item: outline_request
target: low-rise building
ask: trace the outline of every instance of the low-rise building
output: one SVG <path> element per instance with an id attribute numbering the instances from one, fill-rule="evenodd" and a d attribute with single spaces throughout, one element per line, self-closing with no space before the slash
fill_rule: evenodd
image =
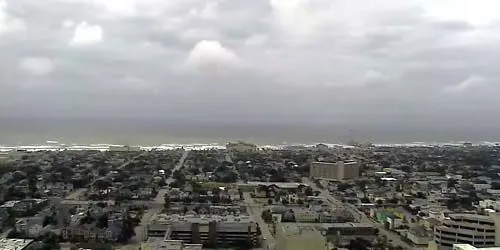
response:
<path id="1" fill-rule="evenodd" d="M 44 217 L 35 216 L 33 217 L 27 217 L 17 220 L 15 225 L 16 231 L 29 238 L 35 238 L 41 235 L 43 231 L 43 225 Z"/>
<path id="2" fill-rule="evenodd" d="M 229 215 L 225 216 L 211 215 L 207 216 L 201 215 L 170 215 L 160 214 L 151 220 L 147 228 L 148 237 L 162 237 L 166 235 L 173 240 L 181 240 L 186 243 L 195 244 L 201 244 L 213 246 L 240 243 L 244 242 L 251 246 L 257 245 L 258 241 L 257 233 L 258 229 L 257 223 L 251 220 L 249 216 L 237 216 Z"/>
<path id="3" fill-rule="evenodd" d="M 4 239 L 0 239 L 0 249 L 5 250 L 23 250 L 28 248 L 34 241 L 31 239 L 8 239 L 2 238 Z"/>

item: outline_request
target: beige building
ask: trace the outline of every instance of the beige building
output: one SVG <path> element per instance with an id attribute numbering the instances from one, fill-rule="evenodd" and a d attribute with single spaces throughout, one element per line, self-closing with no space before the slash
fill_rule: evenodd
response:
<path id="1" fill-rule="evenodd" d="M 444 220 L 442 226 L 436 226 L 434 232 L 434 244 L 438 250 L 452 250 L 454 245 L 459 244 L 468 244 L 480 248 L 498 246 L 500 242 L 500 231 L 498 228 L 500 225 L 497 214 L 492 214 L 488 216 L 484 215 L 468 214 L 453 214 Z"/>
<path id="2" fill-rule="evenodd" d="M 309 226 L 301 226 L 295 223 L 282 223 L 278 222 L 276 225 L 276 250 L 327 250 L 327 242 L 321 234 L 315 227 Z"/>
<path id="3" fill-rule="evenodd" d="M 323 162 L 313 162 L 310 169 L 310 177 L 314 178 L 339 180 L 359 178 L 360 172 L 359 164 L 354 161 L 340 161 L 335 163 Z"/>

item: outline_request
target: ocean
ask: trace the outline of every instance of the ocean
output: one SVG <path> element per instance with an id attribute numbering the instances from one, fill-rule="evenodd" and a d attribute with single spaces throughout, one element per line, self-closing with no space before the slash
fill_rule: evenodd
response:
<path id="1" fill-rule="evenodd" d="M 381 144 L 423 142 L 431 143 L 440 142 L 462 142 L 467 141 L 479 143 L 484 141 L 495 142 L 500 141 L 500 130 L 495 128 L 447 127 L 384 125 L 294 124 L 276 123 L 272 124 L 231 122 L 175 121 L 162 121 L 151 119 L 45 119 L 25 118 L 23 119 L 0 119 L 0 145 L 34 145 L 43 144 L 49 141 L 56 141 L 66 144 L 106 144 L 129 145 L 143 145 L 148 146 L 166 144 L 206 144 L 213 143 L 224 144 L 230 141 L 246 141 L 261 145 L 332 143 L 344 144 L 351 141 L 379 143 Z"/>

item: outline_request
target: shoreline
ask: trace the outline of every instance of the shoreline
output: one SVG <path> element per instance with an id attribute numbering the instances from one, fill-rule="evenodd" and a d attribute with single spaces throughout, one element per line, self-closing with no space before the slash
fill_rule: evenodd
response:
<path id="1" fill-rule="evenodd" d="M 133 149 L 128 151 L 151 150 L 173 150 L 182 148 L 186 150 L 224 149 L 226 148 L 226 144 L 216 143 L 198 143 L 176 144 L 144 145 L 129 145 L 107 144 L 69 144 L 60 143 L 57 141 L 48 141 L 43 144 L 13 145 L 4 145 L 0 144 L 0 152 L 23 151 L 27 151 L 31 152 L 36 151 L 61 151 L 65 150 L 80 151 L 91 150 L 108 151 L 113 147 L 119 148 L 122 147 L 124 148 L 129 147 Z M 371 145 L 375 147 L 452 147 L 463 146 L 467 143 L 471 146 L 488 146 L 492 147 L 496 146 L 500 146 L 500 142 L 490 142 L 486 141 L 480 142 L 453 141 L 451 142 L 421 142 L 399 143 L 372 143 Z M 285 143 L 265 145 L 256 144 L 259 149 L 271 149 L 302 148 L 311 148 L 319 144 L 323 144 L 329 147 L 335 147 L 352 148 L 356 146 L 346 145 L 348 144 L 330 143 L 319 142 L 311 144 L 297 143 Z"/>

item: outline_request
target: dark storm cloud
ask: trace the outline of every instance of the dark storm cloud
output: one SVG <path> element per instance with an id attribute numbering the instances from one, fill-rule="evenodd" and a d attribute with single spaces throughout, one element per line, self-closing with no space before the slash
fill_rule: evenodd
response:
<path id="1" fill-rule="evenodd" d="M 385 0 L 376 4 L 363 1 L 329 0 L 304 1 L 277 0 L 239 1 L 217 0 L 206 1 L 196 0 L 87 0 L 0 0 L 7 6 L 0 10 L 0 52 L 2 56 L 0 71 L 0 116 L 119 117 L 154 117 L 175 119 L 244 121 L 248 120 L 335 123 L 427 122 L 440 124 L 442 119 L 458 121 L 468 118 L 488 117 L 500 101 L 496 96 L 500 91 L 496 66 L 500 61 L 500 31 L 496 14 L 490 3 L 478 3 L 466 0 L 412 1 Z"/>

